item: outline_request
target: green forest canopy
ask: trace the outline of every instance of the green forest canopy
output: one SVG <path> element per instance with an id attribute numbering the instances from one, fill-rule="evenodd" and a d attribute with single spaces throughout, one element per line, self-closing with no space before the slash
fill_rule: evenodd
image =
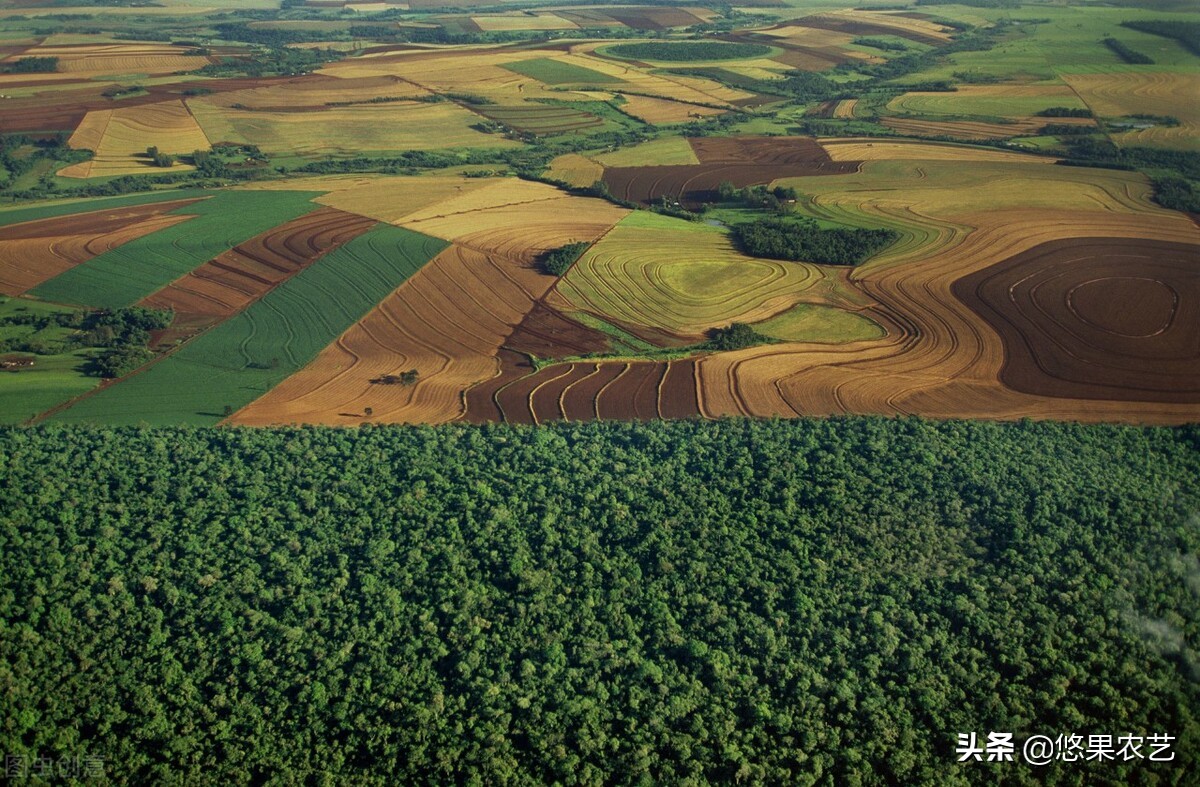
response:
<path id="1" fill-rule="evenodd" d="M 0 747 L 12 756 L 100 756 L 115 782 L 402 784 L 656 783 L 883 784 L 1177 783 L 1200 766 L 1200 619 L 1197 602 L 1200 429 L 848 419 L 362 429 L 5 429 L 0 434 Z M 1176 762 L 1067 763 L 1040 770 L 1021 763 L 956 763 L 955 734 L 991 731 L 1175 735 Z"/>

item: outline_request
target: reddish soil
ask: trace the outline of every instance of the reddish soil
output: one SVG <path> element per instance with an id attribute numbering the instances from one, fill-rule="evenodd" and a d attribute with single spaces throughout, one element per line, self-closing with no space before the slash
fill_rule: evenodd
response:
<path id="1" fill-rule="evenodd" d="M 684 10 L 679 8 L 637 7 L 605 8 L 604 14 L 631 28 L 643 30 L 663 30 L 673 27 L 688 27 L 701 23 L 700 19 Z"/>
<path id="2" fill-rule="evenodd" d="M 705 202 L 714 200 L 717 186 L 726 179 L 739 188 L 768 183 L 779 178 L 820 175 L 850 174 L 857 171 L 861 162 L 852 161 L 834 162 L 816 140 L 808 137 L 706 137 L 689 140 L 701 164 L 606 168 L 603 179 L 614 195 L 624 199 L 650 204 L 665 195 L 679 198 L 684 205 L 694 208 Z"/>
<path id="3" fill-rule="evenodd" d="M 573 321 L 539 302 L 506 341 L 505 347 L 521 353 L 527 353 L 540 358 L 558 358 L 606 351 L 611 347 L 608 338 L 600 332 Z"/>
<path id="4" fill-rule="evenodd" d="M 143 300 L 140 305 L 161 309 L 172 309 L 177 313 L 170 338 L 175 338 L 179 332 L 189 333 L 222 320 L 241 310 L 334 248 L 364 233 L 376 224 L 375 220 L 327 207 L 323 207 L 268 231 L 217 257 Z"/>
<path id="5" fill-rule="evenodd" d="M 665 419 L 676 419 L 697 417 L 700 411 L 697 397 L 694 360 L 671 361 L 660 388 L 659 401 L 659 416 Z"/>
<path id="6" fill-rule="evenodd" d="M 658 417 L 658 385 L 666 368 L 666 363 L 638 362 L 629 364 L 627 369 L 603 390 L 597 401 L 597 409 L 601 419 L 612 420 L 650 420 Z"/>
<path id="7" fill-rule="evenodd" d="M 686 206 L 694 208 L 706 202 L 714 201 L 719 184 L 727 180 L 738 188 L 769 183 L 780 178 L 822 175 L 850 174 L 858 170 L 859 162 L 824 162 L 805 164 L 712 164 L 605 168 L 603 179 L 613 194 L 622 199 L 649 204 L 656 202 L 664 195 L 676 197 Z"/>
<path id="8" fill-rule="evenodd" d="M 1048 242 L 955 282 L 952 292 L 998 332 L 1004 343 L 1005 361 L 1000 374 L 1001 382 L 1018 391 L 1048 396 L 1127 401 L 1200 404 L 1200 246 L 1152 240 L 1092 238 Z"/>
<path id="9" fill-rule="evenodd" d="M 554 367 L 538 375 L 544 383 L 532 394 L 531 403 L 539 421 L 562 420 L 565 416 L 559 400 L 567 389 L 592 374 L 594 370 L 594 364 L 573 364 L 569 366 Z"/>
<path id="10" fill-rule="evenodd" d="M 533 372 L 533 368 L 526 357 L 517 352 L 501 348 L 497 355 L 500 366 L 499 375 L 477 385 L 466 392 L 465 397 L 466 410 L 464 419 L 471 423 L 497 422 L 506 420 L 503 412 L 496 403 L 496 393 L 509 384 Z"/>
<path id="11" fill-rule="evenodd" d="M 596 397 L 625 369 L 625 363 L 608 363 L 586 364 L 590 374 L 575 384 L 564 398 L 563 405 L 567 415 L 572 420 L 596 420 Z"/>

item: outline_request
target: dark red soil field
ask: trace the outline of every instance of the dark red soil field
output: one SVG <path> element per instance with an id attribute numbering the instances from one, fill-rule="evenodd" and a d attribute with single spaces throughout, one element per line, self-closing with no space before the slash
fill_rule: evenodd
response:
<path id="1" fill-rule="evenodd" d="M 1116 238 L 1064 239 L 1046 243 L 953 283 L 953 292 L 1001 335 L 1006 353 L 1000 381 L 1017 391 L 1048 396 L 1125 401 L 1200 403 L 1200 246 L 1159 241 Z"/>
<path id="2" fill-rule="evenodd" d="M 573 386 L 563 401 L 563 408 L 571 420 L 596 420 L 596 399 L 624 369 L 624 363 L 610 363 L 585 364 L 590 374 Z"/>
<path id="3" fill-rule="evenodd" d="M 699 415 L 699 408 L 697 397 L 694 360 L 671 361 L 661 385 L 659 400 L 659 416 L 666 419 L 675 419 L 695 417 Z"/>
<path id="4" fill-rule="evenodd" d="M 780 178 L 820 175 L 850 174 L 857 171 L 860 163 L 852 161 L 834 162 L 816 140 L 806 137 L 706 137 L 689 140 L 701 164 L 606 168 L 603 179 L 613 194 L 623 199 L 649 204 L 658 201 L 663 195 L 677 198 L 686 206 L 694 208 L 705 202 L 714 200 L 717 187 L 722 181 L 729 181 L 739 188 L 767 183 Z"/>
<path id="5" fill-rule="evenodd" d="M 601 419 L 616 420 L 649 420 L 657 418 L 686 418 L 699 416 L 693 361 L 654 362 L 650 361 L 586 361 L 550 366 L 534 372 L 524 357 L 510 350 L 501 350 L 501 375 L 467 392 L 467 421 L 474 423 L 497 421 L 516 423 L 533 423 L 535 413 L 538 422 L 566 419 L 577 421 Z"/>
<path id="6" fill-rule="evenodd" d="M 612 420 L 650 420 L 658 417 L 658 386 L 666 369 L 666 363 L 638 362 L 633 363 L 608 386 L 597 400 L 597 409 L 601 419 Z"/>
<path id="7" fill-rule="evenodd" d="M 702 20 L 681 8 L 661 7 L 622 7 L 605 9 L 603 13 L 631 28 L 646 30 L 663 30 L 673 27 L 685 27 L 700 24 Z"/>
<path id="8" fill-rule="evenodd" d="M 521 353 L 527 353 L 540 358 L 560 358 L 610 350 L 608 338 L 603 334 L 566 317 L 538 302 L 505 343 L 505 347 Z"/>

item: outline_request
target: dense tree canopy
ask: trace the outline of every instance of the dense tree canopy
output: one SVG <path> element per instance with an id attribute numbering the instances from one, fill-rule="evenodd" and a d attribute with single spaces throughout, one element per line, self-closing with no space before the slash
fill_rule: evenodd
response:
<path id="1" fill-rule="evenodd" d="M 836 783 L 1178 783 L 1200 766 L 1197 574 L 1200 430 L 857 419 L 490 427 L 239 430 L 2 430 L 0 443 L 0 749 L 17 756 L 101 755 L 115 782 L 401 784 Z M 1173 733 L 1176 763 L 1066 763 L 1043 770 L 1020 763 L 956 763 L 955 733 Z"/>

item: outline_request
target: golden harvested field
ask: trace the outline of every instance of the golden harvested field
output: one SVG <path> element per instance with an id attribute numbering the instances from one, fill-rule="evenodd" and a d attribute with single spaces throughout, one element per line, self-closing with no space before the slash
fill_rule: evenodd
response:
<path id="1" fill-rule="evenodd" d="M 982 319 L 950 292 L 953 281 L 1050 240 L 1073 237 L 1153 237 L 1200 244 L 1200 230 L 1180 215 L 1153 209 L 1140 212 L 1025 210 L 998 211 L 957 217 L 974 226 L 953 245 L 935 253 L 857 279 L 879 302 L 868 314 L 890 330 L 886 339 L 840 346 L 778 345 L 709 356 L 698 362 L 705 416 L 739 414 L 795 416 L 847 413 L 918 414 L 927 416 L 1014 419 L 1024 417 L 1176 424 L 1194 418 L 1197 405 L 1150 402 L 1084 400 L 1017 393 L 997 382 L 1004 356 L 998 337 Z"/>
<path id="2" fill-rule="evenodd" d="M 595 156 L 594 160 L 607 167 L 622 167 L 680 165 L 692 165 L 700 163 L 691 144 L 684 137 L 668 136 Z"/>
<path id="3" fill-rule="evenodd" d="M 456 202 L 459 206 L 476 195 L 471 195 L 459 201 L 451 200 L 440 203 L 403 219 L 398 223 L 413 230 L 490 252 L 494 252 L 530 262 L 539 254 L 575 241 L 588 240 L 599 236 L 630 212 L 599 199 L 564 196 L 558 191 L 557 196 L 547 199 L 532 199 L 489 208 L 468 209 L 452 212 Z"/>
<path id="4" fill-rule="evenodd" d="M 576 187 L 587 187 L 600 180 L 603 174 L 603 166 L 579 154 L 572 153 L 559 156 L 552 160 L 546 175 L 550 177 Z"/>
<path id="5" fill-rule="evenodd" d="M 697 118 L 710 116 L 724 113 L 726 110 L 690 104 L 672 100 L 645 96 L 624 94 L 626 102 L 620 107 L 623 111 L 648 123 L 659 124 L 685 123 Z"/>
<path id="6" fill-rule="evenodd" d="M 64 168 L 58 173 L 64 177 L 83 178 L 131 174 L 143 174 L 191 170 L 190 166 L 176 162 L 171 168 L 157 169 L 145 154 L 147 147 L 155 146 L 167 154 L 189 154 L 197 150 L 209 150 L 210 141 L 187 108 L 180 100 L 120 109 L 91 111 L 67 142 L 72 149 L 90 149 L 96 153 L 92 160 Z"/>
<path id="7" fill-rule="evenodd" d="M 313 362 L 240 412 L 231 420 L 237 424 L 260 425 L 296 422 L 335 424 L 362 423 L 364 407 L 373 408 L 372 421 L 438 423 L 456 419 L 464 413 L 463 392 L 500 372 L 495 355 L 509 334 L 555 280 L 499 255 L 490 255 L 453 245 L 431 261 L 319 355 Z M 411 369 L 419 371 L 418 384 L 408 386 L 370 382 Z"/>
<path id="8" fill-rule="evenodd" d="M 1056 159 L 988 148 L 927 142 L 882 140 L 877 138 L 861 138 L 839 139 L 821 139 L 821 144 L 834 161 L 884 161 L 911 160 L 1002 162 L 1013 162 L 1033 164 L 1052 164 Z"/>
<path id="9" fill-rule="evenodd" d="M 318 203 L 390 223 L 396 223 L 404 217 L 437 202 L 466 194 L 487 187 L 491 180 L 448 177 L 413 177 L 391 176 L 387 177 L 356 177 L 339 181 L 330 181 L 324 184 L 333 187 L 328 194 L 317 199 Z M 303 179 L 298 185 L 306 187 L 312 179 Z"/>
<path id="10" fill-rule="evenodd" d="M 58 71 L 82 79 L 90 79 L 103 76 L 133 74 L 168 74 L 180 71 L 191 71 L 208 65 L 210 61 L 207 56 L 187 54 L 188 49 L 164 44 L 139 42 L 129 43 L 34 47 L 23 53 L 22 57 L 58 57 Z"/>
<path id="11" fill-rule="evenodd" d="M 587 48 L 594 48 L 597 44 L 587 44 L 572 48 L 572 54 L 562 55 L 554 59 L 619 78 L 625 83 L 622 88 L 638 93 L 691 103 L 731 106 L 733 102 L 753 97 L 751 93 L 727 87 L 716 82 L 702 78 L 663 74 L 651 74 L 624 61 L 615 61 L 587 53 Z"/>
<path id="12" fill-rule="evenodd" d="M 300 77 L 267 86 L 225 92 L 206 97 L 206 101 L 214 105 L 228 108 L 238 104 L 251 109 L 297 108 L 322 108 L 332 103 L 364 103 L 376 98 L 413 98 L 430 95 L 428 91 L 394 77 L 371 77 L 355 79 L 342 79 L 320 75 Z"/>
<path id="13" fill-rule="evenodd" d="M 833 117 L 837 119 L 853 119 L 855 116 L 855 111 L 858 101 L 857 99 L 847 99 L 839 101 L 833 111 Z"/>
<path id="14" fill-rule="evenodd" d="M 1096 115 L 1109 120 L 1136 114 L 1146 114 L 1177 117 L 1181 123 L 1177 127 L 1161 126 L 1113 134 L 1111 139 L 1118 144 L 1161 146 L 1200 150 L 1200 76 L 1194 73 L 1177 73 L 1161 71 L 1124 71 L 1106 74 L 1063 74 L 1062 77 Z"/>
<path id="15" fill-rule="evenodd" d="M 599 315 L 608 315 L 626 323 L 661 329 L 684 336 L 698 336 L 708 329 L 736 321 L 751 322 L 767 319 L 788 309 L 826 275 L 818 266 L 750 258 L 733 248 L 727 235 L 719 229 L 674 219 L 635 213 L 608 233 L 577 262 L 559 284 L 559 292 L 577 308 Z"/>
<path id="16" fill-rule="evenodd" d="M 578 25 L 560 16 L 550 13 L 512 13 L 514 14 L 472 16 L 471 19 L 483 32 L 523 30 L 557 30 L 578 29 Z"/>
<path id="17" fill-rule="evenodd" d="M 240 110 L 223 107 L 206 98 L 190 100 L 189 105 L 200 124 L 213 142 L 230 142 L 256 145 L 265 150 L 307 155 L 349 154 L 367 151 L 424 150 L 459 147 L 513 147 L 518 143 L 474 130 L 470 126 L 478 121 L 476 116 L 452 103 L 405 102 L 332 108 L 317 112 L 281 112 Z"/>
<path id="18" fill-rule="evenodd" d="M 1047 119 L 1034 117 L 1024 118 L 1015 118 L 1009 123 L 995 123 L 964 121 L 933 121 L 894 117 L 880 118 L 881 124 L 908 136 L 920 136 L 953 137 L 970 140 L 987 140 L 1036 135 L 1047 123 Z M 1089 123 L 1086 119 L 1071 119 L 1066 120 L 1084 120 Z M 1070 125 L 1082 125 L 1077 122 Z"/>

